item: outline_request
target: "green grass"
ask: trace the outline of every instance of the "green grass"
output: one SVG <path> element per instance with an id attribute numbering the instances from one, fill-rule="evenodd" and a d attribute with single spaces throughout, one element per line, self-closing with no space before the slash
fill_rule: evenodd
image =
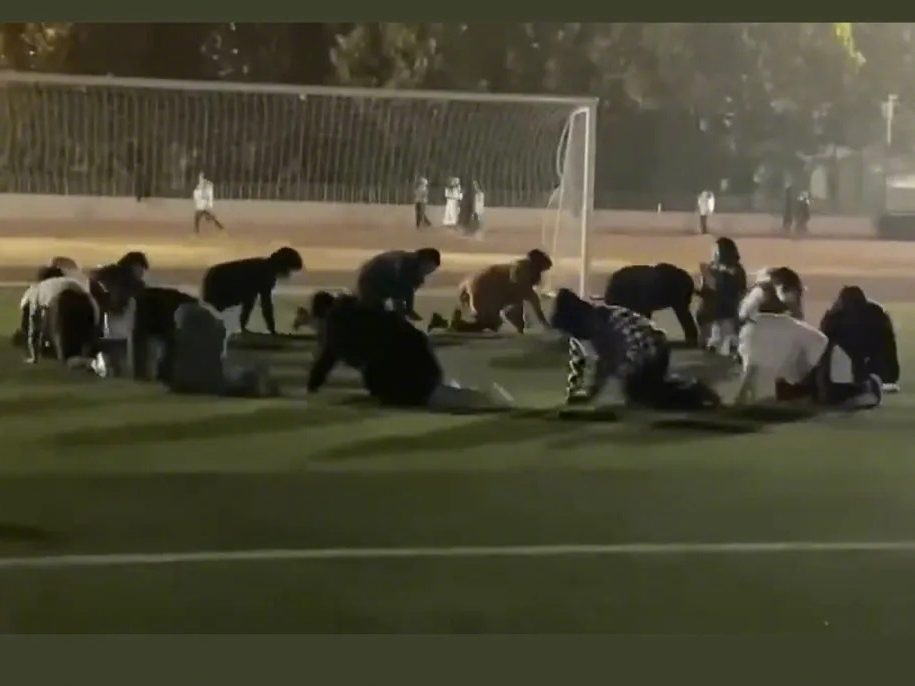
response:
<path id="1" fill-rule="evenodd" d="M 0 345 L 0 556 L 264 549 L 654 542 L 851 541 L 915 539 L 913 398 L 904 392 L 874 412 L 812 416 L 797 412 L 721 413 L 710 418 L 628 412 L 617 421 L 598 423 L 559 421 L 552 409 L 560 401 L 565 374 L 563 350 L 532 337 L 497 340 L 441 340 L 440 355 L 450 375 L 475 386 L 497 381 L 512 392 L 523 409 L 510 416 L 459 416 L 379 409 L 363 399 L 353 373 L 335 372 L 333 386 L 313 399 L 232 400 L 173 397 L 159 388 L 68 373 L 49 362 L 32 369 L 21 363 L 21 352 Z M 915 557 L 907 554 L 796 554 L 222 562 L 100 568 L 0 569 L 0 631 L 265 631 L 762 632 L 915 633 L 909 588 Z M 303 386 L 311 349 L 306 341 L 289 350 L 252 352 L 269 361 L 287 389 Z M 734 376 L 695 353 L 677 353 L 674 364 L 716 381 L 727 398 L 733 394 Z M 915 322 L 915 306 L 891 307 L 901 332 L 904 371 L 915 350 L 904 334 Z M 17 293 L 1 292 L 0 330 L 13 330 Z M 289 319 L 293 302 L 282 302 L 280 318 Z"/>

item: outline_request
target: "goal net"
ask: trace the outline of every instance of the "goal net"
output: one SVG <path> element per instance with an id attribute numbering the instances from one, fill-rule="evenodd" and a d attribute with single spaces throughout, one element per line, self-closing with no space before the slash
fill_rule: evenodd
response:
<path id="1" fill-rule="evenodd" d="M 440 226 L 445 185 L 451 177 L 459 177 L 467 194 L 476 180 L 485 194 L 482 240 L 509 247 L 499 253 L 543 246 L 556 262 L 549 286 L 580 288 L 587 272 L 586 240 L 593 181 L 593 99 L 249 84 L 84 77 L 6 72 L 0 74 L 0 193 L 189 198 L 200 171 L 213 181 L 218 200 L 289 201 L 368 206 L 357 221 L 361 227 L 394 216 L 406 227 L 413 227 L 414 182 L 420 175 L 429 180 L 429 219 Z M 526 230 L 531 238 L 513 238 Z"/>

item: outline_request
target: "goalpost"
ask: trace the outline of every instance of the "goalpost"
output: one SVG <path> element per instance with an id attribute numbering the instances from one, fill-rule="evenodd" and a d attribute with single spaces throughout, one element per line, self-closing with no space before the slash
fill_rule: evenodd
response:
<path id="1" fill-rule="evenodd" d="M 419 175 L 430 180 L 429 206 L 443 205 L 443 189 L 450 176 L 479 182 L 485 194 L 484 232 L 529 233 L 530 239 L 512 240 L 512 245 L 544 248 L 555 261 L 548 287 L 568 287 L 585 294 L 588 271 L 588 225 L 593 206 L 596 99 L 584 98 L 214 82 L 198 82 L 0 72 L 0 193 L 176 198 L 188 198 L 201 170 L 213 181 L 218 199 L 377 205 L 376 217 L 403 205 L 404 226 L 412 226 L 413 184 Z"/>

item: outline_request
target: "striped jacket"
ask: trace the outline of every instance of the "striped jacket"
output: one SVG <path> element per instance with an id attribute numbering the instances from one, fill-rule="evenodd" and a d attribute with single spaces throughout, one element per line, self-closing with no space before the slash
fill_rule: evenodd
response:
<path id="1" fill-rule="evenodd" d="M 591 399 L 600 391 L 610 376 L 623 378 L 633 373 L 658 356 L 668 345 L 665 333 L 649 319 L 623 307 L 599 305 L 594 308 L 598 316 L 599 325 L 597 331 L 588 342 L 571 337 L 569 355 L 569 374 L 567 380 L 566 399 Z M 592 377 L 588 380 L 589 362 L 595 363 Z"/>

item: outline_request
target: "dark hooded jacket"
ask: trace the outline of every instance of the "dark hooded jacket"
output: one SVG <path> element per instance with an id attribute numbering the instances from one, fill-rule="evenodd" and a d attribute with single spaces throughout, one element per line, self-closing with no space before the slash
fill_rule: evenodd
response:
<path id="1" fill-rule="evenodd" d="M 442 383 L 443 373 L 427 336 L 396 313 L 363 304 L 357 298 L 347 295 L 335 297 L 323 292 L 315 295 L 311 314 L 319 323 L 319 349 L 309 376 L 308 389 L 313 392 L 321 388 L 337 362 L 342 362 L 361 371 L 366 389 L 373 397 L 385 404 L 404 406 L 421 406 L 426 404 L 433 392 Z"/>
<path id="2" fill-rule="evenodd" d="M 877 374 L 884 383 L 898 383 L 900 372 L 895 334 L 892 321 L 885 309 L 877 303 L 867 299 L 862 289 L 856 286 L 846 286 L 841 290 L 837 299 L 821 320 L 820 329 L 829 338 L 830 342 L 838 345 L 848 354 L 852 361 L 856 378 L 858 381 L 871 374 Z"/>
<path id="3" fill-rule="evenodd" d="M 234 306 L 242 305 L 241 326 L 245 330 L 255 302 L 259 297 L 263 319 L 270 333 L 276 333 L 272 296 L 277 280 L 303 268 L 301 257 L 294 249 L 287 247 L 278 250 L 266 258 L 251 258 L 223 263 L 211 267 L 204 276 L 201 292 L 203 301 L 211 305 L 219 312 Z"/>

